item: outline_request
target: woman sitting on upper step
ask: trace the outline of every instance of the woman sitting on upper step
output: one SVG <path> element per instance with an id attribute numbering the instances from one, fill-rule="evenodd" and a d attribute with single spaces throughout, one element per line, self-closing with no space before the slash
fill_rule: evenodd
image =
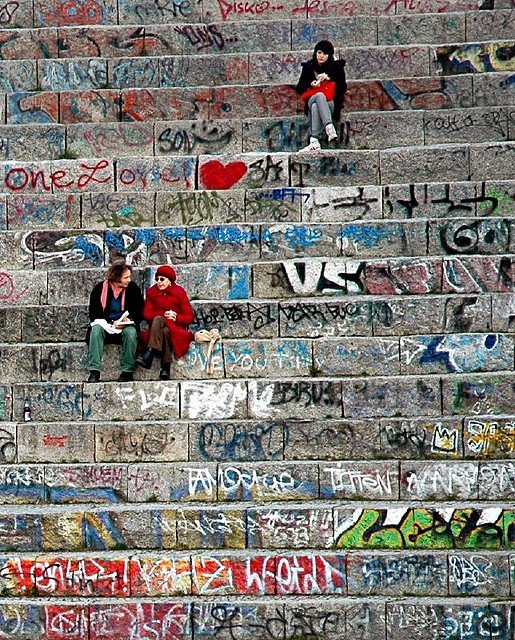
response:
<path id="1" fill-rule="evenodd" d="M 155 355 L 161 355 L 161 368 L 159 376 L 160 380 L 169 380 L 172 354 L 177 358 L 181 358 L 186 354 L 194 336 L 187 326 L 194 321 L 194 313 L 186 291 L 180 286 L 176 284 L 176 272 L 170 265 L 161 265 L 156 272 L 156 283 L 147 290 L 143 311 L 143 317 L 149 324 L 149 329 L 141 333 L 140 337 L 146 348 L 138 358 L 138 364 L 150 370 Z"/>
<path id="2" fill-rule="evenodd" d="M 342 59 L 334 60 L 334 45 L 329 40 L 323 40 L 315 45 L 313 56 L 310 60 L 302 63 L 302 69 L 300 77 L 295 89 L 305 102 L 305 111 L 309 118 L 310 132 L 310 140 L 308 145 L 299 151 L 304 152 L 314 152 L 321 149 L 319 138 L 325 133 L 329 143 L 338 137 L 332 120 L 338 123 L 343 103 L 343 98 L 347 88 L 345 72 L 345 61 Z"/>

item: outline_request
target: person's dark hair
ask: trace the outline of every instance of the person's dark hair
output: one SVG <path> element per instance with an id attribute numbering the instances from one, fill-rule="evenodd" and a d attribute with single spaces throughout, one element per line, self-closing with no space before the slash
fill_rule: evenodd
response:
<path id="1" fill-rule="evenodd" d="M 119 281 L 123 274 L 127 269 L 132 273 L 132 266 L 126 263 L 124 259 L 118 259 L 113 261 L 108 270 L 106 275 L 106 279 L 111 282 Z"/>
<path id="2" fill-rule="evenodd" d="M 313 54 L 313 58 L 315 69 L 317 73 L 326 72 L 330 70 L 333 66 L 335 61 L 334 56 L 334 45 L 330 41 L 326 40 L 322 40 L 315 45 Z M 321 51 L 329 56 L 327 60 L 323 65 L 318 63 L 316 55 L 317 51 Z"/>

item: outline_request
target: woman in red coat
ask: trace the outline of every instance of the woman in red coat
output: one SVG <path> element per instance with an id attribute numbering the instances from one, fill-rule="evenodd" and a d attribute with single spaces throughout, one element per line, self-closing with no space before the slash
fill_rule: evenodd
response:
<path id="1" fill-rule="evenodd" d="M 194 334 L 188 329 L 188 325 L 194 321 L 194 313 L 186 291 L 180 286 L 176 284 L 176 273 L 170 265 L 163 265 L 156 270 L 156 283 L 147 290 L 143 313 L 144 319 L 149 323 L 150 327 L 147 331 L 141 333 L 141 337 L 146 347 L 137 362 L 146 368 L 151 369 L 154 355 L 161 354 L 161 369 L 159 377 L 162 380 L 170 380 L 170 365 L 172 358 L 172 351 L 178 359 L 186 354 L 190 344 L 194 339 Z"/>

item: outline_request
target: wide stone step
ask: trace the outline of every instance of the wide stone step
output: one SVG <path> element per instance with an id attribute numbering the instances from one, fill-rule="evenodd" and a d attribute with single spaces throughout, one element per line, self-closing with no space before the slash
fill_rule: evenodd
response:
<path id="1" fill-rule="evenodd" d="M 336 379 L 317 377 L 290 380 L 242 378 L 238 380 L 156 381 L 136 381 L 128 383 L 106 382 L 96 384 L 47 382 L 1 385 L 3 421 L 23 421 L 24 405 L 28 401 L 34 420 L 43 422 L 82 421 L 107 421 L 192 420 L 211 421 L 248 419 L 289 420 L 351 419 L 390 417 L 448 416 L 487 412 L 493 416 L 513 413 L 513 371 L 489 373 L 430 374 L 380 377 L 343 377 Z"/>
<path id="2" fill-rule="evenodd" d="M 432 554 L 412 549 L 395 562 L 395 556 L 384 553 L 368 553 L 278 551 L 266 554 L 257 550 L 245 558 L 238 550 L 225 553 L 175 552 L 129 554 L 125 551 L 107 554 L 61 552 L 54 555 L 11 555 L 2 559 L 1 569 L 7 597 L 21 597 L 32 591 L 33 596 L 58 598 L 84 596 L 88 598 L 183 596 L 192 595 L 271 596 L 271 604 L 276 597 L 292 595 L 316 595 L 383 596 L 452 596 L 481 595 L 510 596 L 508 575 L 512 569 L 508 552 L 484 551 L 482 556 L 474 556 L 472 552 L 460 549 L 450 552 L 438 550 Z M 486 583 L 473 589 L 465 588 L 461 572 L 471 564 L 481 569 Z M 399 572 L 399 577 L 385 586 L 377 575 L 375 579 L 368 575 L 388 568 Z M 417 570 L 431 573 L 427 580 L 415 580 L 413 574 Z M 221 577 L 219 573 L 239 576 L 236 581 Z M 50 566 L 56 572 L 51 580 L 47 576 Z M 217 587 L 211 584 L 217 576 Z"/>
<path id="3" fill-rule="evenodd" d="M 346 16 L 335 22 L 333 18 L 304 19 L 300 18 L 248 22 L 234 21 L 203 23 L 180 23 L 171 28 L 161 20 L 157 23 L 140 26 L 129 25 L 48 27 L 29 29 L 14 28 L 0 32 L 2 59 L 29 59 L 94 57 L 115 58 L 173 55 L 182 56 L 310 49 L 314 43 L 329 33 L 338 46 L 387 45 L 452 42 L 480 41 L 487 35 L 489 39 L 510 38 L 510 12 L 506 10 L 488 10 L 490 11 L 452 13 L 355 16 Z"/>
<path id="4" fill-rule="evenodd" d="M 434 220 L 384 221 L 355 222 L 347 224 L 323 223 L 308 224 L 298 223 L 263 225 L 238 224 L 196 227 L 144 227 L 115 230 L 90 229 L 28 232 L 16 231 L 0 231 L 0 254 L 3 259 L 3 268 L 11 270 L 49 270 L 67 267 L 97 268 L 111 263 L 113 259 L 123 256 L 133 265 L 145 264 L 151 267 L 168 262 L 171 256 L 177 265 L 212 263 L 240 260 L 247 269 L 257 262 L 317 258 L 333 259 L 343 257 L 365 260 L 373 259 L 442 257 L 455 256 L 485 257 L 513 253 L 515 248 L 515 221 L 512 217 L 495 218 L 457 217 Z"/>
<path id="5" fill-rule="evenodd" d="M 296 152 L 305 145 L 309 137 L 309 126 L 306 116 L 285 116 L 281 118 L 262 118 L 223 120 L 185 120 L 148 123 L 113 123 L 73 125 L 44 124 L 34 125 L 0 125 L 0 136 L 4 143 L 3 160 L 32 161 L 36 150 L 39 159 L 55 160 L 99 156 L 158 156 L 235 154 L 257 152 Z M 374 111 L 366 112 L 344 113 L 341 124 L 335 125 L 338 136 L 336 143 L 328 144 L 324 138 L 320 141 L 326 149 L 381 149 L 441 144 L 501 142 L 515 139 L 515 120 L 508 105 L 479 108 L 381 112 Z"/>
<path id="6" fill-rule="evenodd" d="M 104 89 L 146 89 L 175 87 L 226 86 L 297 83 L 301 63 L 313 54 L 310 50 L 270 53 L 200 55 L 188 57 L 178 56 L 142 56 L 135 58 L 83 58 L 24 60 L 0 60 L 0 89 L 7 92 L 33 91 L 38 90 L 59 92 L 66 91 L 92 91 Z M 509 53 L 515 44 L 513 40 L 433 46 L 427 45 L 349 47 L 343 52 L 347 63 L 346 72 L 349 79 L 383 79 L 397 76 L 401 67 L 403 77 L 417 77 L 495 72 L 503 73 L 515 71 L 515 64 Z"/>
<path id="7" fill-rule="evenodd" d="M 1 50 L 5 58 L 10 59 L 9 48 L 19 46 L 20 54 L 16 58 L 27 57 L 27 46 L 34 49 L 33 59 L 53 57 L 62 58 L 98 56 L 107 58 L 176 55 L 186 56 L 203 55 L 310 50 L 315 42 L 330 32 L 331 38 L 339 47 L 396 45 L 454 43 L 476 43 L 485 40 L 500 40 L 513 38 L 510 10 L 492 10 L 487 12 L 387 16 L 347 17 L 335 22 L 333 18 L 278 20 L 269 20 L 265 22 L 213 22 L 208 25 L 198 23 L 177 25 L 173 30 L 161 23 L 144 27 L 127 26 L 66 28 L 57 30 L 19 31 L 20 40 L 12 37 Z"/>
<path id="8" fill-rule="evenodd" d="M 224 463 L 205 462 L 113 463 L 62 463 L 58 461 L 68 452 L 80 459 L 81 449 L 77 442 L 77 430 L 72 428 L 68 434 L 64 428 L 61 436 L 46 432 L 42 424 L 37 432 L 25 425 L 18 427 L 19 433 L 49 452 L 35 463 L 4 465 L 0 468 L 0 491 L 4 505 L 93 503 L 97 505 L 116 503 L 201 503 L 219 507 L 221 503 L 232 503 L 241 509 L 241 504 L 262 505 L 264 513 L 278 503 L 279 509 L 294 510 L 288 505 L 296 501 L 304 505 L 304 509 L 313 508 L 318 501 L 323 503 L 322 510 L 330 516 L 335 509 L 340 521 L 328 518 L 328 538 L 325 547 L 346 546 L 340 542 L 344 521 L 351 529 L 350 517 L 359 509 L 380 501 L 382 508 L 395 509 L 397 500 L 409 502 L 415 510 L 429 501 L 435 510 L 444 511 L 452 501 L 485 501 L 496 508 L 498 518 L 503 512 L 495 502 L 513 500 L 515 489 L 515 464 L 509 460 L 455 460 L 307 461 L 240 462 Z M 67 451 L 50 452 L 63 442 L 71 441 Z M 443 426 L 440 431 L 444 444 L 449 433 Z M 47 456 L 58 460 L 50 465 L 43 462 Z M 90 426 L 92 436 L 92 424 L 82 424 L 86 433 Z M 367 529 L 361 524 L 356 531 Z"/>
<path id="9" fill-rule="evenodd" d="M 291 85 L 273 84 L 230 87 L 171 88 L 153 89 L 105 89 L 52 92 L 46 91 L 18 91 L 7 88 L 7 110 L 0 102 L 0 120 L 9 124 L 45 124 L 56 123 L 71 124 L 119 122 L 140 122 L 176 120 L 218 120 L 245 119 L 250 117 L 281 118 L 300 114 L 303 110 L 301 101 Z M 346 111 L 379 111 L 482 107 L 513 104 L 510 74 L 501 72 L 413 78 L 398 78 L 398 68 L 393 79 L 350 81 L 345 99 Z"/>
<path id="10" fill-rule="evenodd" d="M 274 21 L 278 19 L 308 18 L 312 21 L 324 17 L 348 18 L 367 15 L 401 16 L 447 12 L 474 13 L 482 9 L 512 9 L 511 0 L 480 0 L 465 3 L 460 0 L 453 0 L 443 3 L 439 0 L 431 0 L 427 2 L 408 2 L 404 0 L 357 0 L 351 3 L 344 3 L 332 1 L 324 5 L 298 0 L 281 5 L 277 4 L 262 6 L 255 3 L 240 4 L 229 2 L 222 3 L 208 0 L 192 5 L 182 2 L 170 7 L 157 6 L 152 3 L 120 2 L 109 0 L 97 5 L 89 12 L 81 6 L 70 5 L 62 0 L 49 6 L 39 0 L 35 6 L 25 0 L 8 10 L 2 23 L 8 27 L 47 27 L 102 25 L 142 25 L 167 24 L 179 27 L 183 24 L 202 22 L 211 23 L 219 21 Z"/>
<path id="11" fill-rule="evenodd" d="M 468 416 L 441 416 L 410 418 L 365 418 L 298 420 L 247 420 L 202 422 L 175 420 L 171 421 L 39 422 L 1 422 L 0 463 L 7 464 L 66 463 L 72 460 L 87 463 L 140 463 L 211 462 L 232 464 L 254 462 L 302 461 L 337 462 L 342 471 L 332 469 L 326 476 L 350 498 L 358 498 L 357 491 L 370 490 L 363 498 L 385 498 L 384 487 L 389 484 L 389 501 L 392 497 L 390 472 L 398 467 L 397 460 L 443 460 L 451 468 L 451 461 L 462 459 L 472 460 L 511 459 L 515 450 L 514 415 L 482 415 L 473 410 Z M 356 473 L 350 471 L 355 461 L 375 460 L 368 468 L 363 461 L 356 468 Z M 377 464 L 384 459 L 396 459 L 393 468 Z"/>
<path id="12" fill-rule="evenodd" d="M 287 259 L 280 262 L 228 263 L 183 264 L 180 269 L 180 282 L 187 290 L 191 299 L 221 302 L 255 301 L 330 296 L 333 300 L 339 296 L 358 295 L 380 296 L 397 295 L 508 293 L 513 292 L 513 254 L 488 256 L 467 256 L 371 259 L 361 260 L 333 257 Z M 104 270 L 82 268 L 76 272 L 57 269 L 46 271 L 2 271 L 2 287 L 1 308 L 20 307 L 39 305 L 67 305 L 72 299 L 74 304 L 86 304 L 92 287 L 104 276 Z M 144 282 L 145 289 L 154 281 L 148 272 Z M 68 280 L 63 289 L 63 278 Z"/>
<path id="13" fill-rule="evenodd" d="M 371 300 L 350 296 L 343 300 L 326 300 L 303 298 L 283 302 L 260 300 L 220 302 L 194 301 L 195 322 L 191 325 L 192 330 L 218 328 L 223 339 L 242 339 L 311 338 L 385 336 L 401 337 L 417 334 L 422 326 L 428 334 L 485 333 L 509 333 L 514 320 L 514 314 L 512 294 L 473 293 L 469 294 L 438 296 L 428 295 L 407 297 L 391 296 Z M 82 342 L 88 322 L 87 305 L 74 305 L 69 303 L 65 306 L 18 307 L 14 305 L 0 309 L 0 327 L 5 343 L 47 343 L 47 349 L 58 343 Z"/>
<path id="14" fill-rule="evenodd" d="M 171 378 L 181 380 L 215 378 L 238 379 L 244 377 L 261 379 L 271 375 L 297 379 L 315 375 L 333 378 L 344 376 L 369 377 L 391 375 L 411 375 L 443 373 L 469 373 L 503 371 L 513 371 L 515 335 L 495 333 L 480 334 L 460 333 L 456 334 L 392 336 L 386 337 L 291 338 L 231 340 L 226 338 L 213 349 L 210 374 L 206 345 L 193 343 L 185 357 L 172 363 Z M 0 378 L 5 383 L 17 383 L 42 381 L 73 382 L 85 379 L 87 372 L 87 348 L 85 343 L 54 343 L 37 345 L 20 345 L 0 344 Z M 119 354 L 117 348 L 111 348 L 103 363 L 103 380 L 115 380 L 119 372 Z M 153 370 L 136 370 L 137 380 L 158 379 L 159 363 L 157 358 Z"/>
<path id="15" fill-rule="evenodd" d="M 236 227 L 242 223 L 292 226 L 301 222 L 307 225 L 364 223 L 373 225 L 382 220 L 395 220 L 399 225 L 404 220 L 424 220 L 433 225 L 433 219 L 448 219 L 457 215 L 462 218 L 508 218 L 512 217 L 515 181 L 476 181 L 458 182 L 451 180 L 443 183 L 426 183 L 367 185 L 351 187 L 321 187 L 203 190 L 147 193 L 135 192 L 89 192 L 69 194 L 52 193 L 14 194 L 0 197 L 0 229 L 33 231 L 32 237 L 37 237 L 38 231 L 52 230 L 93 229 L 105 236 L 104 228 L 112 228 L 116 239 L 120 233 L 120 228 L 153 227 L 211 226 L 227 224 Z M 477 248 L 471 236 L 468 247 L 462 243 L 460 250 L 473 252 Z M 153 237 L 147 238 L 142 234 L 141 240 L 146 247 Z M 478 221 L 474 229 L 482 229 L 482 223 Z M 451 236 L 446 234 L 448 244 L 453 233 L 451 225 Z M 135 266 L 142 261 L 133 259 Z M 154 261 L 150 254 L 145 258 Z M 484 242 L 481 251 L 485 251 Z"/>
<path id="16" fill-rule="evenodd" d="M 197 189 L 214 190 L 299 187 L 324 187 L 426 182 L 499 181 L 513 179 L 514 144 L 510 142 L 491 142 L 482 144 L 454 145 L 443 144 L 392 148 L 372 151 L 356 150 L 324 150 L 314 153 L 260 153 L 189 156 L 163 156 L 65 159 L 27 163 L 14 161 L 0 163 L 0 170 L 3 175 L 0 185 L 0 193 L 21 195 L 59 192 L 64 195 L 85 192 L 133 192 L 144 193 L 190 191 Z"/>
<path id="17" fill-rule="evenodd" d="M 71 629 L 92 640 L 102 640 L 108 636 L 119 638 L 139 637 L 140 628 L 151 629 L 155 637 L 171 639 L 175 636 L 186 640 L 202 637 L 211 637 L 226 629 L 236 630 L 241 638 L 266 637 L 269 628 L 279 629 L 280 637 L 291 639 L 321 632 L 329 640 L 340 640 L 347 637 L 357 637 L 366 630 L 362 638 L 428 638 L 435 633 L 444 634 L 450 628 L 480 629 L 492 625 L 507 637 L 514 633 L 510 604 L 493 596 L 441 597 L 406 597 L 402 595 L 403 588 L 409 585 L 409 591 L 417 584 L 435 581 L 428 562 L 412 563 L 420 571 L 413 570 L 408 557 L 400 566 L 393 558 L 380 564 L 384 572 L 373 567 L 371 582 L 384 584 L 384 573 L 388 574 L 388 584 L 401 583 L 400 594 L 387 597 L 346 598 L 339 594 L 334 598 L 324 595 L 313 576 L 315 569 L 305 569 L 293 559 L 282 558 L 279 565 L 288 578 L 280 578 L 281 592 L 296 593 L 296 598 L 278 596 L 248 599 L 220 598 L 216 592 L 217 585 L 224 586 L 220 574 L 232 576 L 233 572 L 221 567 L 215 581 L 202 570 L 203 585 L 212 585 L 213 597 L 188 598 L 187 603 L 178 597 L 166 600 L 123 598 L 123 602 L 91 599 L 80 603 L 56 598 L 49 602 L 36 598 L 31 604 L 25 598 L 1 602 L 2 628 L 7 634 L 15 625 L 36 640 L 56 636 L 55 629 L 64 628 L 62 639 Z M 471 567 L 467 558 L 454 563 L 453 583 L 459 583 L 463 591 L 472 589 L 473 579 L 459 580 L 459 572 Z M 261 581 L 260 572 L 249 570 L 248 581 L 253 586 Z M 238 585 L 246 585 L 245 578 L 236 572 Z M 309 583 L 309 598 L 301 595 Z M 118 574 L 105 569 L 113 581 Z M 310 559 L 302 564 L 311 564 L 317 559 L 305 556 Z M 320 563 L 320 572 L 324 573 L 324 564 Z"/>
<path id="18" fill-rule="evenodd" d="M 340 575 L 333 592 L 355 596 L 436 595 L 510 595 L 508 576 L 514 560 L 509 554 L 511 538 L 509 531 L 515 513 L 510 509 L 492 510 L 476 504 L 464 503 L 447 509 L 445 513 L 424 505 L 411 508 L 406 505 L 337 509 L 304 506 L 254 508 L 196 507 L 162 508 L 155 505 L 128 509 L 118 505 L 85 511 L 39 511 L 1 516 L 5 541 L 10 537 L 12 544 L 0 562 L 5 597 L 22 598 L 28 591 L 34 598 L 75 596 L 104 598 L 122 595 L 112 583 L 110 594 L 108 573 L 126 575 L 125 596 L 185 595 L 197 592 L 198 583 L 204 583 L 203 595 L 209 595 L 208 578 L 215 567 L 247 577 L 246 588 L 254 595 L 310 594 L 301 585 L 310 575 L 316 594 L 330 593 L 331 588 L 325 581 L 331 575 Z M 479 582 L 464 577 L 464 567 L 476 566 L 485 579 Z M 298 588 L 290 591 L 283 571 L 294 568 Z M 249 587 L 251 574 L 255 581 L 262 570 L 267 576 L 267 585 Z M 242 585 L 219 584 L 227 595 L 239 595 Z M 178 584 L 168 583 L 164 577 L 173 566 Z M 141 575 L 154 576 L 154 581 L 145 580 L 148 592 L 142 592 Z M 50 566 L 57 570 L 51 582 L 44 578 Z M 424 570 L 424 580 L 417 579 L 416 567 Z M 93 568 L 107 574 L 101 579 L 92 572 Z M 49 542 L 54 536 L 58 546 L 50 549 Z M 224 544 L 224 554 L 216 548 Z M 340 537 L 333 532 L 340 526 Z M 386 570 L 390 579 L 383 580 Z"/>

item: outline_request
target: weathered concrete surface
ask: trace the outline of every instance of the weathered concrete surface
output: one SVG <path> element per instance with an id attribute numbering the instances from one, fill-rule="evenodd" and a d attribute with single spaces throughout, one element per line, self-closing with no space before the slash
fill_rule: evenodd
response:
<path id="1" fill-rule="evenodd" d="M 18 462 L 22 463 L 35 462 L 54 462 L 59 463 L 79 461 L 84 462 L 95 462 L 94 451 L 93 424 L 78 424 L 60 423 L 45 424 L 34 422 L 18 424 L 18 444 L 17 448 Z"/>
<path id="2" fill-rule="evenodd" d="M 0 87 L 3 92 L 34 91 L 37 87 L 37 67 L 38 61 L 34 60 L 2 60 L 0 64 Z"/>
<path id="3" fill-rule="evenodd" d="M 81 227 L 80 218 L 81 199 L 78 195 L 42 194 L 21 194 L 6 197 L 7 207 L 7 222 L 10 229 L 46 229 L 50 228 L 55 229 L 77 228 Z"/>
<path id="4" fill-rule="evenodd" d="M 173 382 L 141 382 L 135 383 L 107 383 L 100 385 L 84 385 L 84 393 L 89 401 L 90 411 L 88 418 L 94 420 L 110 421 L 172 419 L 179 417 L 179 392 L 178 385 Z"/>
<path id="5" fill-rule="evenodd" d="M 467 142 L 474 143 L 497 141 L 501 142 L 509 139 L 509 127 L 510 117 L 508 108 L 494 107 L 490 108 L 470 109 L 465 113 L 451 109 L 442 114 L 431 113 L 424 116 L 424 139 L 426 144 L 459 143 Z"/>
<path id="6" fill-rule="evenodd" d="M 33 93 L 21 90 L 14 93 L 9 93 L 7 99 L 7 107 L 5 113 L 5 120 L 8 125 L 21 124 L 32 124 L 43 123 L 50 124 L 59 122 L 59 94 L 55 92 L 42 92 Z M 3 116 L 3 105 L 1 109 Z"/>
<path id="7" fill-rule="evenodd" d="M 38 70 L 41 80 L 41 87 L 43 90 L 56 91 L 93 90 L 107 88 L 107 60 L 91 58 L 93 59 L 71 60 L 38 60 Z"/>
<path id="8" fill-rule="evenodd" d="M 386 149 L 392 147 L 416 146 L 430 143 L 424 138 L 423 113 L 406 112 L 387 112 L 383 113 L 373 112 L 367 112 L 344 114 L 343 123 L 343 135 L 340 139 L 342 147 L 353 149 Z"/>
<path id="9" fill-rule="evenodd" d="M 465 13 L 448 15 L 442 14 L 423 15 L 403 14 L 405 15 L 382 17 L 378 18 L 378 31 L 377 38 L 379 43 L 387 45 L 410 44 L 415 44 L 419 42 L 431 43 L 460 41 L 465 39 L 465 28 L 469 29 L 469 17 Z"/>
<path id="10" fill-rule="evenodd" d="M 81 195 L 82 226 L 86 228 L 123 227 L 147 226 L 151 227 L 155 225 L 154 214 L 154 194 L 138 193 L 132 192 L 128 193 L 120 192 L 107 192 L 105 193 L 85 193 Z"/>
<path id="11" fill-rule="evenodd" d="M 29 161 L 36 157 L 48 159 L 57 159 L 65 152 L 65 128 L 61 125 L 35 126 L 26 125 L 22 128 L 9 125 L 4 126 L 0 126 L 0 138 L 2 141 L 2 148 L 0 154 L 1 160 L 6 160 Z"/>
<path id="12" fill-rule="evenodd" d="M 381 222 L 355 223 L 342 226 L 341 236 L 342 240 L 342 254 L 350 257 L 384 257 L 401 255 L 406 256 L 418 256 L 427 254 L 426 229 L 426 223 L 421 221 L 411 221 L 409 222 Z"/>
<path id="13" fill-rule="evenodd" d="M 152 126 L 147 123 L 122 123 L 116 124 L 104 123 L 100 124 L 88 123 L 79 125 L 70 125 L 66 128 L 67 136 L 67 149 L 79 157 L 94 157 L 126 155 L 131 152 L 136 156 L 153 155 L 154 131 Z"/>
<path id="14" fill-rule="evenodd" d="M 479 1 L 337 0 L 264 4 L 177 0 L 168 6 L 119 2 L 26 3 L 0 10 L 0 86 L 6 95 L 1 105 L 0 272 L 0 584 L 0 635 L 53 640 L 156 637 L 289 638 L 435 640 L 444 636 L 512 638 L 514 615 L 510 604 L 515 488 L 513 390 L 513 129 L 509 0 Z M 171 382 L 157 381 L 159 362 L 149 371 L 137 368 L 134 382 L 119 383 L 119 349 L 106 348 L 100 384 L 86 384 L 87 296 L 112 259 L 122 256 L 129 260 L 143 289 L 153 283 L 157 264 L 173 264 L 195 307 L 193 330 L 218 328 L 223 336 L 214 351 L 212 375 L 206 369 L 207 346 L 194 344 L 182 361 L 173 363 Z M 330 38 L 347 62 L 349 86 L 337 142 L 317 155 L 296 153 L 307 141 L 307 120 L 293 85 L 316 40 Z M 23 420 L 26 400 L 34 421 Z"/>
<path id="15" fill-rule="evenodd" d="M 445 181 L 449 175 L 453 175 L 453 180 L 467 180 L 469 176 L 469 150 L 464 147 L 449 147 L 441 145 L 430 149 L 418 148 L 409 150 L 389 149 L 380 151 L 381 165 L 381 177 L 384 182 L 400 182 L 411 181 L 416 182 L 425 181 L 429 182 L 440 181 Z M 472 179 L 483 179 L 478 175 L 474 175 Z"/>
<path id="16" fill-rule="evenodd" d="M 360 187 L 321 187 L 303 189 L 297 196 L 302 202 L 302 220 L 307 223 L 326 222 L 332 222 L 345 223 L 365 219 L 382 217 L 381 212 L 382 195 L 380 187 L 367 185 Z"/>
<path id="17" fill-rule="evenodd" d="M 0 307 L 12 307 L 35 306 L 47 303 L 47 273 L 42 273 L 19 271 L 13 271 L 7 270 L 2 273 L 0 281 L 1 290 L 0 303 Z"/>
<path id="18" fill-rule="evenodd" d="M 137 462 L 143 460 L 151 462 L 181 460 L 186 460 L 188 456 L 188 434 L 187 425 L 176 422 L 172 425 L 168 423 L 129 423 L 125 422 L 120 425 L 114 425 L 110 422 L 94 424 L 95 436 L 95 456 L 97 461 L 104 462 Z"/>
<path id="19" fill-rule="evenodd" d="M 370 16 L 361 16 L 357 17 L 343 16 L 338 20 L 323 18 L 313 18 L 308 21 L 304 20 L 298 20 L 292 21 L 292 50 L 309 49 L 315 43 L 323 39 L 328 39 L 341 45 L 352 46 L 375 45 L 377 41 L 376 28 L 376 19 Z"/>
<path id="20" fill-rule="evenodd" d="M 349 559 L 348 571 L 349 575 L 349 594 L 366 593 L 373 595 L 403 596 L 412 595 L 437 596 L 447 591 L 447 554 L 420 553 L 406 554 L 400 558 L 395 554 L 368 554 L 352 554 Z"/>

